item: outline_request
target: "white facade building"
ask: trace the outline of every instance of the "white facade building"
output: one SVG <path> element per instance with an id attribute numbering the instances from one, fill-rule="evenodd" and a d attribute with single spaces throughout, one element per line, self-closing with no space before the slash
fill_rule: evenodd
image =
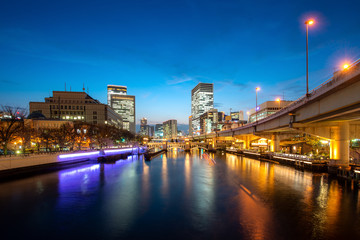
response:
<path id="1" fill-rule="evenodd" d="M 211 83 L 199 83 L 193 90 L 192 88 L 191 97 L 191 107 L 192 119 L 191 124 L 193 125 L 189 128 L 192 129 L 189 135 L 199 135 L 200 133 L 200 116 L 214 107 L 213 88 L 213 84 Z"/>

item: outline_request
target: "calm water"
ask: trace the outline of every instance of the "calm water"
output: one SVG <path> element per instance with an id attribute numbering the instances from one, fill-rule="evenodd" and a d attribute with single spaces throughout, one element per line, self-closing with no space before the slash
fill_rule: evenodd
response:
<path id="1" fill-rule="evenodd" d="M 0 184 L 0 235 L 2 239 L 41 239 L 206 239 L 360 239 L 360 199 L 357 189 L 346 183 L 340 183 L 324 174 L 316 174 L 298 171 L 292 168 L 226 154 L 211 155 L 216 159 L 217 165 L 211 165 L 198 151 L 191 154 L 173 151 L 158 157 L 149 163 L 135 157 L 112 165 L 88 164 L 65 170 Z"/>

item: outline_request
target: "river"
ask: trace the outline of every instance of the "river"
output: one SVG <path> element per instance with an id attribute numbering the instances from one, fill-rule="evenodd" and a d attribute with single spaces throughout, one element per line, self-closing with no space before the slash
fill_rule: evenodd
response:
<path id="1" fill-rule="evenodd" d="M 331 178 L 326 174 L 313 173 L 299 170 L 289 167 L 224 153 L 208 154 L 216 161 L 216 165 L 198 151 L 190 153 L 173 150 L 146 163 L 141 156 L 132 156 L 125 160 L 118 161 L 114 164 L 102 164 L 92 163 L 12 181 L 0 183 L 0 227 L 2 239 L 53 239 L 347 239 L 360 239 L 360 199 L 357 188 L 350 183 Z"/>

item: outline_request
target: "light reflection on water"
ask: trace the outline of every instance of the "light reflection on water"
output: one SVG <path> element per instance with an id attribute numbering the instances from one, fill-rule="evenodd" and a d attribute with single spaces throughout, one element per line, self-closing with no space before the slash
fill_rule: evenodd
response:
<path id="1" fill-rule="evenodd" d="M 160 236 L 169 236 L 173 239 L 233 238 L 256 239 L 313 239 L 360 238 L 360 203 L 357 189 L 346 183 L 339 183 L 338 180 L 329 178 L 327 174 L 315 174 L 276 164 L 244 158 L 229 154 L 208 154 L 218 164 L 212 165 L 202 157 L 203 150 L 188 153 L 172 150 L 146 163 L 142 157 L 132 156 L 112 164 L 90 164 L 28 178 L 0 184 L 0 201 L 2 233 L 14 239 L 27 237 L 27 232 L 33 232 L 34 237 L 43 238 L 50 236 L 54 239 L 67 237 L 71 235 L 86 238 L 152 238 Z"/>

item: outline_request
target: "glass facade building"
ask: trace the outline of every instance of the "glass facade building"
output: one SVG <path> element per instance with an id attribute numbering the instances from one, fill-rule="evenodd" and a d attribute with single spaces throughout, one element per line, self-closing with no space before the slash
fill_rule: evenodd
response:
<path id="1" fill-rule="evenodd" d="M 123 128 L 135 134 L 135 116 L 136 118 L 135 111 L 135 96 L 129 95 L 127 95 L 127 86 L 109 85 L 107 86 L 108 100 L 108 105 L 117 113 L 122 117 L 123 121 Z"/>
<path id="2" fill-rule="evenodd" d="M 169 139 L 176 139 L 177 137 L 177 120 L 171 119 L 173 120 L 170 120 L 163 122 L 163 137 Z"/>
<path id="3" fill-rule="evenodd" d="M 199 83 L 193 90 L 192 88 L 191 97 L 191 112 L 192 116 L 191 123 L 192 126 L 190 128 L 191 130 L 190 135 L 199 135 L 200 133 L 200 116 L 208 111 L 214 107 L 213 88 L 213 84 L 209 83 Z"/>
<path id="4" fill-rule="evenodd" d="M 163 136 L 163 124 L 156 124 L 155 127 L 155 137 L 158 138 L 162 138 Z"/>

